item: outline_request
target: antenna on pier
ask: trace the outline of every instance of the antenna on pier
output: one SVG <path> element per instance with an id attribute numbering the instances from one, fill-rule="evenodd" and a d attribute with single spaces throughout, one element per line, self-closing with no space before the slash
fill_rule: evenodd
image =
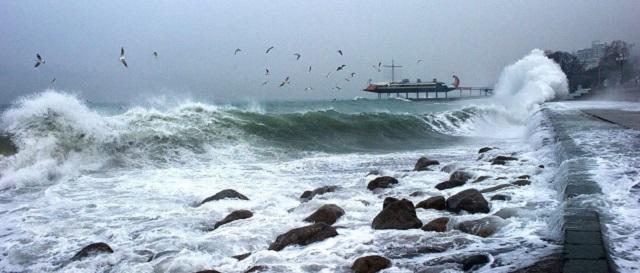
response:
<path id="1" fill-rule="evenodd" d="M 392 72 L 392 82 L 395 82 L 395 68 L 401 68 L 404 66 L 397 66 L 394 64 L 394 60 L 392 58 L 392 63 L 389 67 L 389 65 L 383 65 L 383 67 L 387 68 L 391 68 Z"/>

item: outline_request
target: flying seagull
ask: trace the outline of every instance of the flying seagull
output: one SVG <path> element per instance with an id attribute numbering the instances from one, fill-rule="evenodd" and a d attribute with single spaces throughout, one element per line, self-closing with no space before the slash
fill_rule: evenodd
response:
<path id="1" fill-rule="evenodd" d="M 119 60 L 125 67 L 125 68 L 129 68 L 128 67 L 125 56 L 125 52 L 123 47 L 121 47 L 121 50 Z"/>
<path id="2" fill-rule="evenodd" d="M 157 59 L 158 58 L 158 54 L 155 50 L 153 53 L 153 56 Z"/>
<path id="3" fill-rule="evenodd" d="M 339 90 L 343 89 L 339 86 L 337 85 L 336 84 L 335 89 Z"/>
<path id="4" fill-rule="evenodd" d="M 312 69 L 312 66 L 309 66 L 308 71 L 308 73 L 310 73 Z"/>
<path id="5" fill-rule="evenodd" d="M 268 76 L 270 75 L 270 73 L 269 69 L 265 69 L 265 75 Z"/>
<path id="6" fill-rule="evenodd" d="M 299 60 L 301 56 L 301 54 L 297 53 L 292 54 L 296 56 L 296 60 Z"/>
<path id="7" fill-rule="evenodd" d="M 265 81 L 261 84 L 264 85 L 268 84 L 269 81 Z"/>
<path id="8" fill-rule="evenodd" d="M 330 78 L 328 77 L 330 76 L 332 72 L 330 70 L 330 72 L 326 74 L 326 78 Z"/>
<path id="9" fill-rule="evenodd" d="M 347 66 L 343 64 L 344 65 L 339 66 L 336 71 L 340 71 L 341 70 L 345 67 Z"/>
<path id="10" fill-rule="evenodd" d="M 36 68 L 42 64 L 45 64 L 45 61 L 39 54 L 38 52 L 36 55 L 36 60 L 35 60 L 36 62 L 34 66 L 34 68 Z"/>
<path id="11" fill-rule="evenodd" d="M 350 74 L 351 78 L 353 78 L 356 74 L 357 73 L 353 72 Z"/>
<path id="12" fill-rule="evenodd" d="M 420 59 L 419 60 L 418 59 L 416 63 L 419 64 L 424 60 Z"/>
<path id="13" fill-rule="evenodd" d="M 237 55 L 237 53 L 243 51 L 239 48 L 236 48 L 234 52 L 234 55 Z"/>
<path id="14" fill-rule="evenodd" d="M 275 47 L 273 46 L 269 47 L 265 52 L 265 54 L 267 54 Z"/>
<path id="15" fill-rule="evenodd" d="M 349 78 L 345 78 L 344 77 L 345 81 L 349 82 L 351 80 Z"/>
<path id="16" fill-rule="evenodd" d="M 343 54 L 342 50 L 337 50 L 338 53 L 342 56 L 343 56 Z"/>
<path id="17" fill-rule="evenodd" d="M 52 84 L 56 82 L 56 78 L 54 77 L 51 81 L 50 83 Z"/>
<path id="18" fill-rule="evenodd" d="M 289 77 L 288 75 L 285 79 L 279 86 L 280 87 L 284 86 L 285 84 L 289 84 Z"/>

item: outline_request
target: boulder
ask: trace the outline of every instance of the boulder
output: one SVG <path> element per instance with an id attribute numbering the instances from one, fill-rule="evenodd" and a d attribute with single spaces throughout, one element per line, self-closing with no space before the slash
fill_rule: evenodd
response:
<path id="1" fill-rule="evenodd" d="M 391 266 L 391 261 L 384 257 L 377 255 L 373 255 L 369 256 L 361 257 L 355 260 L 351 268 L 354 273 L 374 273 Z"/>
<path id="2" fill-rule="evenodd" d="M 257 265 L 252 267 L 251 267 L 244 272 L 245 273 L 260 272 L 265 271 L 269 269 L 269 267 L 264 265 Z"/>
<path id="3" fill-rule="evenodd" d="M 487 213 L 490 211 L 488 202 L 478 190 L 474 189 L 467 189 L 456 194 L 450 197 L 446 201 L 446 206 L 448 210 L 453 212 L 458 213 L 462 210 L 468 211 L 470 213 Z"/>
<path id="4" fill-rule="evenodd" d="M 486 176 L 486 175 L 484 176 L 480 176 L 471 183 L 478 183 L 490 178 L 492 177 L 490 176 Z"/>
<path id="5" fill-rule="evenodd" d="M 250 252 L 242 254 L 231 256 L 231 257 L 238 260 L 239 261 L 243 260 L 249 257 L 252 253 Z"/>
<path id="6" fill-rule="evenodd" d="M 429 209 L 444 210 L 446 206 L 444 196 L 434 196 L 420 202 L 416 205 L 416 209 L 417 208 Z"/>
<path id="7" fill-rule="evenodd" d="M 491 165 L 506 165 L 506 161 L 502 160 L 492 160 L 491 163 L 492 161 Z"/>
<path id="8" fill-rule="evenodd" d="M 366 189 L 373 190 L 377 188 L 389 188 L 394 184 L 399 184 L 398 180 L 392 177 L 388 176 L 383 176 L 375 179 L 369 182 Z"/>
<path id="9" fill-rule="evenodd" d="M 220 226 L 237 220 L 250 218 L 254 215 L 251 211 L 247 210 L 238 210 L 234 211 L 228 215 L 223 219 L 215 224 L 213 229 L 215 230 L 216 229 Z"/>
<path id="10" fill-rule="evenodd" d="M 517 161 L 518 159 L 519 158 L 509 156 L 505 156 L 501 155 L 496 157 L 492 160 L 496 161 L 494 160 L 510 161 Z"/>
<path id="11" fill-rule="evenodd" d="M 508 178 L 504 176 L 500 176 L 502 177 L 498 177 L 493 180 L 504 180 Z"/>
<path id="12" fill-rule="evenodd" d="M 498 200 L 501 201 L 507 201 L 511 200 L 511 197 L 507 195 L 503 194 L 496 194 L 489 199 L 492 201 Z"/>
<path id="13" fill-rule="evenodd" d="M 505 188 L 512 187 L 515 185 L 511 184 L 501 184 L 499 185 L 483 189 L 479 192 L 483 193 L 487 193 L 496 191 Z"/>
<path id="14" fill-rule="evenodd" d="M 456 180 L 448 180 L 450 181 L 445 181 L 437 184 L 435 187 L 436 189 L 440 190 L 444 190 L 452 188 L 461 186 L 465 184 L 465 182 L 464 181 Z"/>
<path id="15" fill-rule="evenodd" d="M 519 179 L 530 179 L 530 176 L 528 175 L 522 175 L 517 177 Z"/>
<path id="16" fill-rule="evenodd" d="M 386 197 L 383 202 L 383 209 L 387 207 L 388 205 L 392 203 L 401 200 L 393 197 Z"/>
<path id="17" fill-rule="evenodd" d="M 403 230 L 408 229 L 419 228 L 422 226 L 422 222 L 417 217 L 414 205 L 410 200 L 402 199 L 388 204 L 373 220 L 372 224 L 372 228 L 377 229 L 399 229 Z"/>
<path id="18" fill-rule="evenodd" d="M 103 242 L 99 242 L 97 243 L 93 243 L 88 245 L 83 248 L 78 252 L 71 258 L 71 261 L 75 261 L 80 260 L 84 258 L 102 253 L 112 253 L 114 252 L 111 247 L 107 244 Z"/>
<path id="19" fill-rule="evenodd" d="M 337 236 L 338 234 L 335 228 L 325 223 L 315 223 L 315 224 L 293 229 L 285 233 L 278 236 L 275 241 L 270 245 L 268 249 L 271 250 L 279 251 L 290 245 L 307 245 L 316 242 L 324 240 L 331 237 Z"/>
<path id="20" fill-rule="evenodd" d="M 440 171 L 448 173 L 450 173 L 454 171 L 458 168 L 456 163 L 449 163 L 442 167 Z"/>
<path id="21" fill-rule="evenodd" d="M 344 210 L 338 206 L 334 204 L 325 204 L 319 208 L 311 215 L 303 220 L 307 222 L 318 223 L 325 223 L 329 225 L 335 224 L 336 220 L 345 214 Z"/>
<path id="22" fill-rule="evenodd" d="M 15 155 L 17 153 L 18 149 L 17 147 L 11 139 L 11 136 L 4 134 L 0 134 L 0 155 L 7 156 Z"/>
<path id="23" fill-rule="evenodd" d="M 511 183 L 512 184 L 518 186 L 526 186 L 531 184 L 531 181 L 530 180 L 526 180 L 522 179 L 523 180 L 518 180 Z"/>
<path id="24" fill-rule="evenodd" d="M 429 222 L 422 227 L 422 230 L 427 231 L 441 232 L 445 232 L 446 231 L 446 227 L 450 220 L 448 217 L 441 217 L 433 220 Z"/>
<path id="25" fill-rule="evenodd" d="M 300 197 L 300 199 L 304 202 L 311 200 L 316 196 L 319 195 L 323 195 L 323 194 L 336 191 L 338 188 L 338 186 L 322 186 L 324 187 L 317 188 L 312 191 L 305 191 Z"/>
<path id="26" fill-rule="evenodd" d="M 249 200 L 249 198 L 248 198 L 242 194 L 232 189 L 226 189 L 217 193 L 212 196 L 208 197 L 201 202 L 200 205 L 211 201 L 215 201 L 225 199 L 232 199 Z"/>
<path id="27" fill-rule="evenodd" d="M 546 167 L 543 165 L 539 165 L 538 168 L 544 169 Z"/>
<path id="28" fill-rule="evenodd" d="M 485 147 L 481 148 L 478 152 L 480 154 L 481 154 L 494 149 L 493 147 Z"/>
<path id="29" fill-rule="evenodd" d="M 466 272 L 475 270 L 490 262 L 490 257 L 489 259 L 488 255 L 482 254 L 476 254 L 478 255 L 473 255 L 466 257 L 462 260 L 462 266 L 464 271 Z"/>
<path id="30" fill-rule="evenodd" d="M 462 170 L 457 170 L 451 174 L 449 180 L 452 181 L 459 181 L 466 182 L 473 177 L 473 174 Z"/>
<path id="31" fill-rule="evenodd" d="M 502 218 L 495 216 L 488 216 L 483 218 L 475 220 L 466 221 L 462 222 L 457 225 L 457 229 L 463 232 L 474 235 L 482 237 L 488 237 L 492 235 L 498 231 L 504 224 L 504 220 Z"/>
<path id="32" fill-rule="evenodd" d="M 416 163 L 414 169 L 414 171 L 420 171 L 429 170 L 428 167 L 432 165 L 438 165 L 440 164 L 438 161 L 429 159 L 425 157 L 421 157 Z"/>
<path id="33" fill-rule="evenodd" d="M 422 191 L 417 191 L 413 192 L 409 195 L 412 197 L 418 197 L 426 195 L 426 193 Z"/>

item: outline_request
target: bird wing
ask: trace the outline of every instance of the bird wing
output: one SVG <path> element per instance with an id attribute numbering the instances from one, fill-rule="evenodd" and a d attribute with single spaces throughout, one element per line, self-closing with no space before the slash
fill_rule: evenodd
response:
<path id="1" fill-rule="evenodd" d="M 36 62 L 34 68 L 37 68 L 41 63 L 40 62 Z"/>
<path id="2" fill-rule="evenodd" d="M 35 54 L 37 55 L 37 59 L 38 61 L 42 61 L 42 59 L 40 55 L 39 54 Z"/>
<path id="3" fill-rule="evenodd" d="M 128 68 L 128 65 L 125 59 L 122 59 L 121 61 L 126 68 Z"/>
<path id="4" fill-rule="evenodd" d="M 124 49 L 122 46 L 121 49 L 120 55 L 121 57 L 124 56 L 125 52 L 124 53 Z"/>

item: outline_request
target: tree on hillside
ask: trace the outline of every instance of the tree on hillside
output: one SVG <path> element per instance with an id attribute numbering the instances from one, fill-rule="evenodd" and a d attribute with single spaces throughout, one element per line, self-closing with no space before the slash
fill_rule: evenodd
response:
<path id="1" fill-rule="evenodd" d="M 561 51 L 556 51 L 547 53 L 547 57 L 552 59 L 559 64 L 562 70 L 567 77 L 570 91 L 574 91 L 581 84 L 584 68 L 579 59 L 574 55 L 570 53 Z"/>

